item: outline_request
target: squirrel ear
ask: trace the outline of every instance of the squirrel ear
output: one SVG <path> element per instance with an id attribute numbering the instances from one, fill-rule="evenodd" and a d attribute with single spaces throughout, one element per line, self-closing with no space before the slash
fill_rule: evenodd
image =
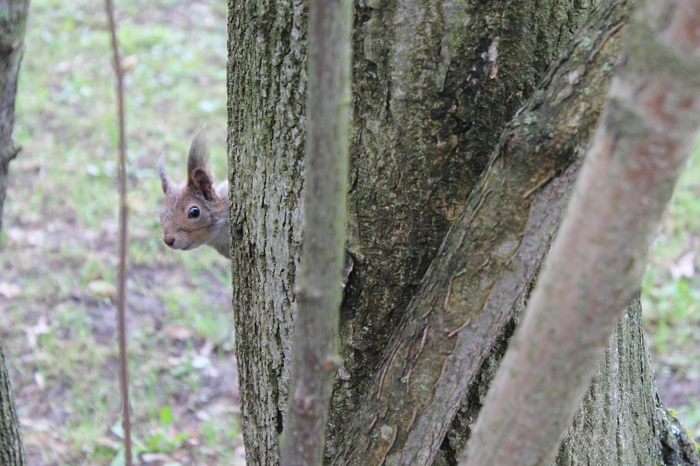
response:
<path id="1" fill-rule="evenodd" d="M 172 184 L 165 170 L 165 155 L 166 154 L 162 153 L 159 158 L 158 163 L 158 169 L 161 180 L 163 192 L 167 195 L 172 189 Z"/>
<path id="2" fill-rule="evenodd" d="M 208 148 L 207 148 L 205 128 L 201 128 L 195 137 L 191 145 L 189 153 L 187 170 L 188 172 L 188 177 L 191 177 L 197 168 L 208 170 L 209 160 Z"/>
<path id="3" fill-rule="evenodd" d="M 213 180 L 207 170 L 200 168 L 196 168 L 189 177 L 188 186 L 192 191 L 201 192 L 206 200 L 210 201 L 214 199 L 213 186 Z"/>
<path id="4" fill-rule="evenodd" d="M 209 157 L 206 142 L 206 137 L 205 128 L 202 128 L 195 137 L 192 143 L 189 154 L 188 163 L 188 187 L 193 191 L 198 191 L 202 193 L 206 200 L 212 200 L 214 196 L 213 189 L 213 177 L 209 168 Z"/>

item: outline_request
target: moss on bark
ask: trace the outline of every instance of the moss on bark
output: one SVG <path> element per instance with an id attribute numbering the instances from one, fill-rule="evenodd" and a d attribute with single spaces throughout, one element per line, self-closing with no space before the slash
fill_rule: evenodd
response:
<path id="1" fill-rule="evenodd" d="M 529 109 L 556 104 L 574 95 L 587 95 L 588 105 L 598 105 L 605 96 L 575 82 L 590 69 L 607 77 L 615 62 L 591 64 L 585 57 L 594 57 L 624 22 L 605 21 L 599 34 L 569 46 L 587 52 L 577 65 L 570 55 L 563 55 L 558 65 L 574 80 L 554 90 L 534 92 L 549 63 L 553 62 L 590 9 L 592 2 L 572 1 L 519 2 L 495 1 L 362 0 L 355 3 L 351 159 L 347 248 L 355 262 L 342 307 L 340 345 L 344 362 L 336 382 L 326 454 L 334 455 L 388 344 L 449 228 L 458 219 L 507 122 L 529 97 Z M 277 437 L 283 427 L 291 349 L 291 330 L 297 305 L 291 291 L 297 276 L 301 236 L 301 200 L 304 137 L 305 55 L 305 13 L 303 3 L 246 0 L 229 3 L 229 149 L 233 244 L 233 282 L 243 428 L 249 464 L 276 464 Z M 454 464 L 507 338 L 500 336 L 495 352 L 485 361 L 440 448 L 435 464 Z M 525 151 L 549 146 L 552 121 L 520 120 L 516 133 Z M 549 118 L 569 121 L 573 127 L 595 124 L 582 107 L 576 107 L 564 114 L 552 113 Z M 545 167 L 529 167 L 542 187 L 558 174 L 554 160 L 550 174 Z M 566 141 L 570 149 L 559 154 L 570 158 L 586 141 L 587 135 Z M 490 240 L 486 237 L 474 247 L 475 254 L 489 250 Z M 444 280 L 463 275 L 459 267 L 446 269 Z M 513 222 L 529 212 L 516 212 L 510 218 Z M 631 2 L 600 2 L 612 6 Z M 496 173 L 491 183 L 503 183 Z"/>

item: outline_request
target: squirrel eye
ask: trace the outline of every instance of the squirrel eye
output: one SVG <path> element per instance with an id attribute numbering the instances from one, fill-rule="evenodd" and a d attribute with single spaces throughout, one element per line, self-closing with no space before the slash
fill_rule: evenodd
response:
<path id="1" fill-rule="evenodd" d="M 195 218 L 199 217 L 200 213 L 200 209 L 198 207 L 194 206 L 190 208 L 188 212 L 188 218 Z"/>

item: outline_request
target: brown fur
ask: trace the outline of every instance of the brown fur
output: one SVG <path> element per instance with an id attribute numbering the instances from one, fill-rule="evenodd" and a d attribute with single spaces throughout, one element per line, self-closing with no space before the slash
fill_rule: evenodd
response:
<path id="1" fill-rule="evenodd" d="M 164 243 L 173 249 L 190 250 L 205 244 L 214 248 L 225 257 L 230 258 L 230 235 L 228 221 L 228 182 L 224 181 L 215 186 L 206 145 L 206 136 L 203 128 L 193 140 L 190 150 L 187 167 L 187 184 L 174 185 L 167 175 L 164 165 L 164 155 L 160 156 L 158 168 L 165 197 L 160 216 Z M 194 206 L 199 209 L 199 215 L 195 218 L 189 214 Z"/>

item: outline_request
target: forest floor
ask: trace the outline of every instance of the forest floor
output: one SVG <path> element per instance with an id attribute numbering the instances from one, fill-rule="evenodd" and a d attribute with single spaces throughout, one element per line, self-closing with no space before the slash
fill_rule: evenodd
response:
<path id="1" fill-rule="evenodd" d="M 0 247 L 0 336 L 13 385 L 29 464 L 33 466 L 123 465 L 115 310 L 112 301 L 117 270 L 116 108 L 109 38 L 102 2 L 87 1 L 32 0 L 18 94 L 15 139 L 24 148 L 12 165 Z M 169 251 L 161 242 L 158 215 L 163 195 L 155 168 L 158 156 L 165 151 L 171 178 L 182 181 L 190 139 L 206 123 L 218 180 L 225 177 L 226 93 L 226 3 L 183 0 L 133 0 L 117 3 L 120 40 L 128 71 L 126 84 L 130 225 L 130 269 L 128 283 L 128 322 L 135 449 L 143 465 L 244 465 L 244 451 L 238 426 L 239 410 L 229 263 L 207 247 L 187 252 Z M 676 412 L 697 440 L 700 436 L 700 274 L 695 272 L 700 262 L 700 155 L 696 154 L 664 223 L 643 288 L 645 323 L 663 400 Z"/>
<path id="2" fill-rule="evenodd" d="M 11 166 L 0 256 L 0 335 L 14 388 L 28 461 L 32 465 L 123 465 L 115 308 L 112 301 L 117 270 L 116 107 L 110 45 L 103 2 L 84 1 L 32 0 L 30 9 L 18 94 L 15 139 L 24 148 Z M 173 0 L 117 2 L 117 18 L 123 55 L 128 71 L 126 80 L 130 229 L 130 265 L 127 309 L 135 450 L 144 465 L 244 465 L 244 451 L 238 425 L 239 409 L 231 300 L 229 262 L 208 247 L 186 252 L 169 251 L 161 242 L 158 215 L 163 197 L 155 168 L 159 154 L 165 152 L 171 178 L 182 181 L 191 138 L 206 123 L 217 178 L 225 178 L 226 92 L 226 3 Z"/>
<path id="3" fill-rule="evenodd" d="M 692 434 L 696 442 L 700 444 L 700 145 L 698 145 L 686 170 L 679 181 L 673 200 L 664 218 L 660 232 L 651 249 L 649 263 L 642 287 L 642 303 L 644 323 L 660 395 L 666 406 L 676 412 L 683 424 Z"/>

